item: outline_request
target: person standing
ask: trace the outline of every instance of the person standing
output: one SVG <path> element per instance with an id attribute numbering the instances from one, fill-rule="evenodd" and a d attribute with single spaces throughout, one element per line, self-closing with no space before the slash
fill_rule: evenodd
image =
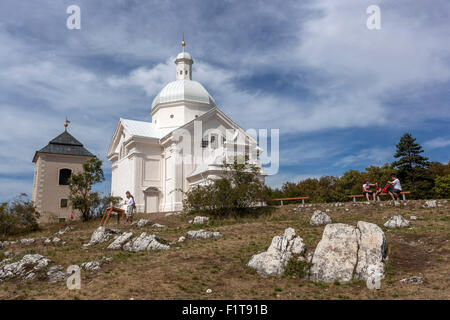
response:
<path id="1" fill-rule="evenodd" d="M 130 224 L 133 220 L 133 214 L 134 210 L 136 207 L 135 203 L 134 198 L 128 190 L 126 193 L 127 203 L 126 218 L 127 216 L 126 222 L 130 222 Z"/>

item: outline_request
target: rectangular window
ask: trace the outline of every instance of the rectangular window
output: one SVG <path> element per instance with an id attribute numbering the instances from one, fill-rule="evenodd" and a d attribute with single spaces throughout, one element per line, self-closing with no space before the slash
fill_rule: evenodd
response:
<path id="1" fill-rule="evenodd" d="M 61 199 L 60 202 L 60 207 L 63 208 L 67 208 L 68 206 L 68 199 Z"/>

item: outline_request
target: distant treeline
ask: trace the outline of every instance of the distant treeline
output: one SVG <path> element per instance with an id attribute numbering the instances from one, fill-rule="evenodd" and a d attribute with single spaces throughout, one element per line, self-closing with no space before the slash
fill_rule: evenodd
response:
<path id="1" fill-rule="evenodd" d="M 309 196 L 311 202 L 329 202 L 346 201 L 351 200 L 347 196 L 362 193 L 362 185 L 365 179 L 382 187 L 391 179 L 392 174 L 397 175 L 400 179 L 403 191 L 411 191 L 410 199 L 450 198 L 450 161 L 446 164 L 438 162 L 429 162 L 427 158 L 421 155 L 423 152 L 422 148 L 410 134 L 404 134 L 397 145 L 397 150 L 394 156 L 397 160 L 391 164 L 387 163 L 381 167 L 375 166 L 371 166 L 365 169 L 365 171 L 351 170 L 344 173 L 341 177 L 331 176 L 324 176 L 318 179 L 314 178 L 310 178 L 296 183 L 292 182 L 285 182 L 280 189 L 267 188 L 271 198 L 284 198 L 302 196 Z"/>

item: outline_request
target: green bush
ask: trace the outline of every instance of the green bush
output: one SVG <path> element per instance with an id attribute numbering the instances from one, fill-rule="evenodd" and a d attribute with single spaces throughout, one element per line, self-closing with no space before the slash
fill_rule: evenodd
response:
<path id="1" fill-rule="evenodd" d="M 260 170 L 256 165 L 249 164 L 247 160 L 240 163 L 235 159 L 233 163 L 224 163 L 224 172 L 223 176 L 217 179 L 211 179 L 204 185 L 198 185 L 192 188 L 186 193 L 183 203 L 184 210 L 190 213 L 206 213 L 219 215 L 238 214 L 244 214 L 254 212 L 257 207 L 265 203 L 269 200 L 268 188 L 266 188 L 260 177 Z"/>
<path id="2" fill-rule="evenodd" d="M 284 275 L 287 276 L 296 276 L 300 278 L 304 278 L 306 276 L 311 265 L 306 261 L 299 260 L 298 258 L 299 257 L 294 255 L 289 259 L 287 264 L 285 268 Z"/>
<path id="3" fill-rule="evenodd" d="M 446 199 L 450 198 L 450 173 L 449 175 L 435 178 L 435 182 L 434 191 L 435 195 L 439 198 Z"/>
<path id="4" fill-rule="evenodd" d="M 33 202 L 26 198 L 27 194 L 22 194 L 10 202 L 0 203 L 0 235 L 3 239 L 8 236 L 24 233 L 38 230 L 38 225 L 37 220 L 39 217 L 39 213 L 37 212 Z"/>

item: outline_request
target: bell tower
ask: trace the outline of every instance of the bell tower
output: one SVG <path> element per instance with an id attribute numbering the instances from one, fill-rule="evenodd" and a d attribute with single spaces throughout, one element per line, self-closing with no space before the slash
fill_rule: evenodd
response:
<path id="1" fill-rule="evenodd" d="M 176 57 L 175 64 L 177 65 L 176 70 L 176 80 L 192 80 L 192 65 L 194 62 L 191 56 L 188 52 L 185 52 L 185 46 L 186 44 L 184 40 L 184 32 L 183 34 L 182 49 L 183 51 Z"/>

